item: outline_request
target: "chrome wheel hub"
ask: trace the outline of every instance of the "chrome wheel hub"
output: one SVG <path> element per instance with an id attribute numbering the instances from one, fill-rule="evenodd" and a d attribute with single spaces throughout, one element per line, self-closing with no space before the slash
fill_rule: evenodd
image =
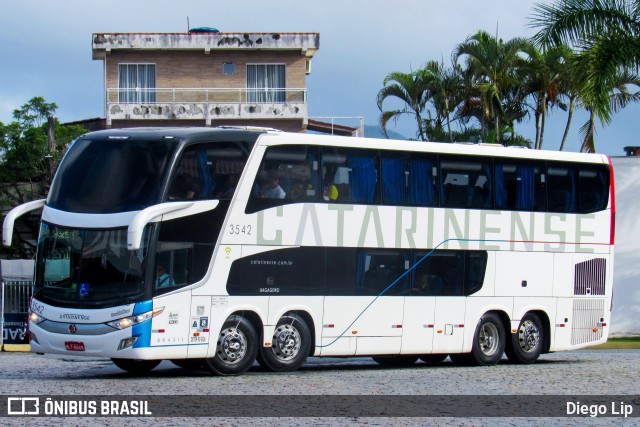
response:
<path id="1" fill-rule="evenodd" d="M 297 329 L 291 325 L 284 324 L 277 327 L 274 333 L 272 347 L 274 353 L 277 358 L 283 360 L 287 360 L 295 357 L 301 349 L 301 338 Z"/>
<path id="2" fill-rule="evenodd" d="M 522 350 L 526 352 L 530 352 L 534 350 L 539 344 L 540 337 L 540 333 L 538 329 L 534 323 L 529 320 L 525 320 L 520 326 L 518 332 L 519 344 Z"/>
<path id="3" fill-rule="evenodd" d="M 225 363 L 234 364 L 240 362 L 246 354 L 247 348 L 247 340 L 245 335 L 238 328 L 227 328 L 221 332 L 217 344 L 217 354 Z"/>

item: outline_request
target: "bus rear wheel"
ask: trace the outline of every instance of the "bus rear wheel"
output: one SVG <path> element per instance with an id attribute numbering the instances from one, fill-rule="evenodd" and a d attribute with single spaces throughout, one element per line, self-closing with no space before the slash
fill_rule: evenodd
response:
<path id="1" fill-rule="evenodd" d="M 149 372 L 160 364 L 162 360 L 149 360 L 129 359 L 125 359 L 113 358 L 112 361 L 117 367 L 123 370 L 133 374 L 145 374 Z"/>
<path id="2" fill-rule="evenodd" d="M 255 360 L 258 350 L 258 336 L 253 326 L 248 320 L 241 316 L 233 315 L 228 318 L 224 323 L 220 331 L 216 344 L 216 353 L 214 357 L 206 359 L 204 365 L 211 372 L 218 375 L 240 375 L 249 369 Z"/>
<path id="3" fill-rule="evenodd" d="M 461 354 L 451 354 L 450 356 L 453 362 L 460 365 L 465 365 L 488 366 L 497 364 L 500 361 L 505 350 L 505 332 L 503 324 L 499 316 L 494 313 L 486 313 L 481 319 L 477 326 L 475 331 L 471 353 Z"/>
<path id="4" fill-rule="evenodd" d="M 288 372 L 296 370 L 305 363 L 310 352 L 311 346 L 311 334 L 308 326 L 304 320 L 295 314 L 282 316 L 278 322 L 274 331 L 271 342 L 271 347 L 261 347 L 257 359 L 260 365 L 269 370 L 276 372 Z"/>
<path id="5" fill-rule="evenodd" d="M 533 313 L 527 313 L 522 319 L 518 327 L 517 333 L 511 334 L 511 339 L 506 347 L 505 352 L 510 362 L 521 364 L 529 364 L 535 362 L 541 354 L 544 341 L 544 330 L 539 316 Z"/>

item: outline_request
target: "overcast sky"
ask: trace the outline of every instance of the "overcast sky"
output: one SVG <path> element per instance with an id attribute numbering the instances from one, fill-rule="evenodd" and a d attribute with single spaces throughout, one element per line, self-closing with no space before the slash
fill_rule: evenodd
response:
<path id="1" fill-rule="evenodd" d="M 104 116 L 102 61 L 92 61 L 91 36 L 93 32 L 186 32 L 188 17 L 191 27 L 210 26 L 226 32 L 320 32 L 320 49 L 312 61 L 312 74 L 307 78 L 310 116 L 363 116 L 366 124 L 376 124 L 380 113 L 376 104 L 376 97 L 385 76 L 392 71 L 408 72 L 424 65 L 428 59 L 449 61 L 452 50 L 468 36 L 479 30 L 485 30 L 504 39 L 535 34 L 535 29 L 528 26 L 534 2 L 507 0 L 385 0 L 283 0 L 272 2 L 249 0 L 238 2 L 214 0 L 97 1 L 93 0 L 0 0 L 0 122 L 10 122 L 13 110 L 35 96 L 43 96 L 47 101 L 58 103 L 57 116 L 64 122 Z M 640 144 L 637 137 L 640 106 L 634 106 L 615 116 L 609 128 L 599 127 L 596 142 L 599 152 L 611 155 L 623 155 L 623 146 Z M 560 111 L 552 119 L 545 136 L 545 148 L 557 150 L 567 115 Z M 587 118 L 580 113 L 574 122 L 568 149 L 574 151 L 579 149 L 578 128 Z M 408 121 L 401 121 L 395 129 L 408 137 L 414 137 L 415 127 Z M 533 140 L 535 130 L 532 122 L 518 127 L 518 132 Z"/>

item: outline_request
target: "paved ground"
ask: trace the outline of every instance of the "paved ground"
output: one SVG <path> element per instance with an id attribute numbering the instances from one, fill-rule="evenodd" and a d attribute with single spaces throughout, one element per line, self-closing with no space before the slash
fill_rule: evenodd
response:
<path id="1" fill-rule="evenodd" d="M 0 394 L 16 396 L 35 395 L 189 395 L 229 396 L 228 405 L 234 405 L 233 396 L 256 395 L 283 395 L 282 405 L 287 405 L 287 396 L 311 395 L 378 396 L 395 395 L 419 396 L 424 395 L 622 395 L 640 395 L 640 352 L 636 350 L 587 350 L 543 355 L 537 364 L 525 366 L 509 364 L 506 360 L 494 367 L 458 367 L 447 361 L 438 367 L 419 363 L 409 368 L 381 367 L 368 358 L 336 359 L 312 359 L 298 372 L 275 374 L 262 371 L 257 365 L 245 375 L 238 377 L 213 377 L 204 372 L 179 369 L 169 362 L 164 362 L 146 377 L 131 377 L 106 360 L 65 359 L 61 357 L 19 353 L 0 353 Z M 351 417 L 347 418 L 140 418 L 136 419 L 108 418 L 93 420 L 82 418 L 48 419 L 0 418 L 0 423 L 7 425 L 262 425 L 355 425 L 364 426 L 393 425 L 576 425 L 640 425 L 640 418 L 624 419 L 614 418 L 396 418 Z"/>

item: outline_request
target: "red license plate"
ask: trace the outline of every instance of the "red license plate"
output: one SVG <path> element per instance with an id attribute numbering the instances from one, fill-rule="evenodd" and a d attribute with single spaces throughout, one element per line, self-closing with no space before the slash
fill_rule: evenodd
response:
<path id="1" fill-rule="evenodd" d="M 65 346 L 66 350 L 73 351 L 85 351 L 85 347 L 83 342 L 65 342 Z"/>

